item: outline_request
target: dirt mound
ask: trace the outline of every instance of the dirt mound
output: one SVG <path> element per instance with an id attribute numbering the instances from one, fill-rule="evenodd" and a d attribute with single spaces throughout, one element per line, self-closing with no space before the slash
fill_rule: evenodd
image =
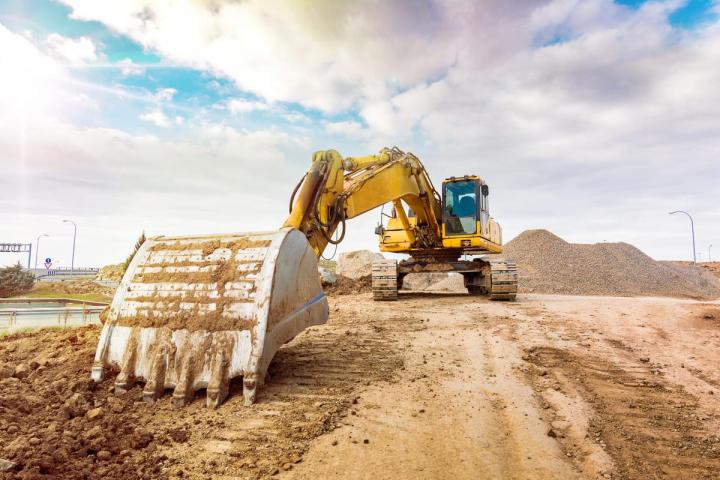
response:
<path id="1" fill-rule="evenodd" d="M 115 288 L 101 285 L 91 280 L 69 280 L 65 281 L 43 282 L 37 282 L 30 293 L 31 295 L 54 296 L 61 297 L 65 295 L 87 295 L 92 296 L 101 301 L 111 301 L 115 292 Z"/>
<path id="2" fill-rule="evenodd" d="M 160 471 L 161 461 L 155 454 L 155 442 L 172 442 L 168 432 L 151 432 L 144 429 L 145 422 L 139 422 L 133 413 L 135 398 L 130 395 L 109 397 L 110 381 L 97 385 L 88 378 L 98 334 L 98 327 L 87 327 L 68 331 L 47 331 L 6 337 L 0 346 L 0 377 L 0 457 L 15 464 L 8 473 L 0 473 L 0 478 L 28 479 L 53 478 L 84 478 L 88 479 L 117 478 L 140 479 L 163 478 Z"/>
<path id="3" fill-rule="evenodd" d="M 384 326 L 371 319 L 333 308 L 332 325 L 313 327 L 282 347 L 273 360 L 257 402 L 251 407 L 244 406 L 241 379 L 232 381 L 228 400 L 218 409 L 205 408 L 205 391 L 199 392 L 191 403 L 182 408 L 174 407 L 169 394 L 152 404 L 142 401 L 142 384 L 138 383 L 126 393 L 118 396 L 110 393 L 117 372 L 108 372 L 107 380 L 97 385 L 88 378 L 99 334 L 99 327 L 64 330 L 47 330 L 4 337 L 0 345 L 0 470 L 9 465 L 9 471 L 0 471 L 0 480 L 81 479 L 142 479 L 267 478 L 298 463 L 315 438 L 335 429 L 357 401 L 359 387 L 392 380 L 402 366 L 401 347 Z M 391 324 L 396 327 L 402 324 L 402 319 Z"/>
<path id="4" fill-rule="evenodd" d="M 328 285 L 324 285 L 324 291 L 329 295 L 354 295 L 362 293 L 367 293 L 372 291 L 372 278 L 370 274 L 356 279 L 351 278 L 341 275 L 337 275 L 335 283 Z"/>
<path id="5" fill-rule="evenodd" d="M 124 262 L 119 264 L 114 264 L 105 266 L 100 269 L 96 277 L 98 280 L 102 280 L 115 282 L 119 282 L 121 281 L 125 271 L 125 266 Z"/>
<path id="6" fill-rule="evenodd" d="M 385 258 L 379 253 L 372 252 L 368 250 L 361 250 L 342 253 L 339 256 L 335 272 L 336 274 L 355 279 L 371 275 L 372 271 L 372 264 L 374 260 L 381 260 Z"/>
<path id="7" fill-rule="evenodd" d="M 673 262 L 657 262 L 629 243 L 571 244 L 546 230 L 527 230 L 505 245 L 503 254 L 517 262 L 520 278 L 520 292 L 528 292 L 585 295 L 638 296 L 672 296 L 698 298 L 716 298 L 720 296 L 720 282 L 711 274 L 693 266 L 679 265 Z"/>

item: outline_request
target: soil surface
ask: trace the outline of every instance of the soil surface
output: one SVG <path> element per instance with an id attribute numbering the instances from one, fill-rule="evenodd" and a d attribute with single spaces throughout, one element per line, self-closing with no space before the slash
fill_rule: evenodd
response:
<path id="1" fill-rule="evenodd" d="M 309 329 L 279 350 L 255 405 L 243 407 L 241 381 L 233 383 L 228 401 L 216 410 L 205 409 L 203 391 L 188 407 L 174 408 L 167 396 L 154 404 L 141 402 L 141 385 L 118 397 L 109 393 L 112 378 L 96 386 L 88 381 L 98 330 L 90 328 L 10 336 L 0 340 L 0 457 L 17 464 L 0 478 L 118 478 L 229 479 L 233 478 L 502 479 L 717 479 L 720 465 L 720 303 L 666 298 L 630 298 L 521 295 L 518 302 L 501 303 L 464 295 L 401 292 L 398 302 L 374 302 L 367 294 L 332 296 L 329 324 Z"/>

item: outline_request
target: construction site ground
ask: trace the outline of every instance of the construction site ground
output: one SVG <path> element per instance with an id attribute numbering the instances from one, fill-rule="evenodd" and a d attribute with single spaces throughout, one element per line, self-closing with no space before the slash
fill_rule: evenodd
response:
<path id="1" fill-rule="evenodd" d="M 215 411 L 204 408 L 204 392 L 189 406 L 175 409 L 167 396 L 155 404 L 142 403 L 140 386 L 119 397 L 110 394 L 111 379 L 97 386 L 87 380 L 99 331 L 95 326 L 72 330 L 46 331 L 7 337 L 0 342 L 0 359 L 7 374 L 0 381 L 0 457 L 18 464 L 12 472 L 0 473 L 0 478 L 137 478 L 228 479 L 232 478 L 501 479 L 568 479 L 599 478 L 626 479 L 713 479 L 720 475 L 720 302 L 663 298 L 632 298 L 526 295 L 511 303 L 491 302 L 462 294 L 405 293 L 394 303 L 373 302 L 369 294 L 330 296 L 330 322 L 306 331 L 279 351 L 255 406 L 243 407 L 241 381 L 233 383 L 229 400 Z"/>

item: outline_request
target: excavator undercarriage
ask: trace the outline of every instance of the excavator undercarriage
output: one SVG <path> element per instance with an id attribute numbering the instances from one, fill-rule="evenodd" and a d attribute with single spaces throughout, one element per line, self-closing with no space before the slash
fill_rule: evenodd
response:
<path id="1" fill-rule="evenodd" d="M 430 257 L 412 258 L 399 261 L 391 259 L 374 262 L 372 268 L 372 291 L 374 300 L 397 300 L 399 290 L 403 289 L 403 281 L 406 275 L 418 273 L 462 273 L 464 285 L 470 295 L 488 296 L 492 300 L 515 300 L 517 292 L 518 280 L 516 262 L 489 255 L 471 260 L 466 260 Z"/>

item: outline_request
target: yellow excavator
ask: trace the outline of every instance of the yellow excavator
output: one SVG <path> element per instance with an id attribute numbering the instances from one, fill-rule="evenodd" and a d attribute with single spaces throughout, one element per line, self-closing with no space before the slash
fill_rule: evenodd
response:
<path id="1" fill-rule="evenodd" d="M 146 240 L 132 258 L 105 318 L 91 374 L 95 381 L 103 381 L 108 371 L 117 371 L 115 393 L 126 392 L 138 381 L 144 382 L 143 398 L 153 402 L 168 389 L 173 389 L 173 402 L 180 406 L 192 400 L 197 391 L 206 389 L 206 406 L 217 407 L 227 398 L 230 380 L 242 376 L 244 404 L 252 405 L 272 359 L 280 347 L 308 327 L 325 323 L 330 315 L 318 272 L 318 260 L 328 244 L 339 244 L 345 236 L 346 221 L 387 203 L 394 205 L 386 225 L 380 224 L 376 230 L 380 251 L 409 254 L 408 260 L 381 260 L 372 265 L 372 291 L 375 300 L 396 300 L 406 274 L 428 272 L 460 272 L 470 294 L 485 295 L 494 300 L 514 300 L 517 290 L 516 264 L 497 255 L 502 252 L 501 228 L 488 213 L 488 187 L 477 175 L 447 178 L 438 193 L 420 160 L 413 154 L 386 148 L 376 155 L 344 158 L 335 150 L 315 152 L 310 169 L 292 192 L 289 216 L 279 231 L 200 236 L 156 237 Z"/>

